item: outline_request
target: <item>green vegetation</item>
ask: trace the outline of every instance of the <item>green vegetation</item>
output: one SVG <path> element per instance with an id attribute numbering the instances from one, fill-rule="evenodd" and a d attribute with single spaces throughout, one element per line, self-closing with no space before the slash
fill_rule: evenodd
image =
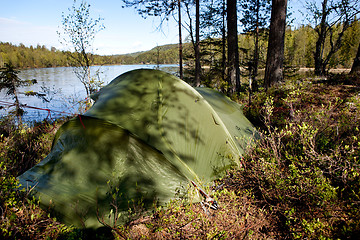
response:
<path id="1" fill-rule="evenodd" d="M 16 68 L 33 68 L 50 67 L 54 67 L 67 66 L 67 61 L 66 54 L 53 48 L 49 50 L 44 46 L 39 45 L 36 47 L 31 46 L 26 48 L 22 43 L 18 46 L 14 45 L 10 43 L 4 43 L 0 42 L 0 68 L 6 63 L 11 63 Z"/>
<path id="2" fill-rule="evenodd" d="M 12 63 L 14 67 L 19 69 L 28 68 L 62 67 L 69 67 L 68 55 L 72 53 L 58 50 L 54 48 L 48 49 L 44 46 L 39 45 L 34 48 L 33 46 L 25 47 L 22 43 L 18 46 L 8 43 L 0 42 L 0 67 L 3 67 L 7 63 Z M 106 56 L 93 55 L 94 65 L 105 65 L 128 64 L 166 64 L 177 63 L 178 59 L 177 50 L 177 44 L 169 45 L 156 47 L 153 49 L 145 52 L 141 52 L 130 54 Z"/>
<path id="3" fill-rule="evenodd" d="M 37 83 L 36 79 L 30 80 L 23 80 L 21 79 L 17 76 L 18 72 L 10 62 L 10 64 L 6 63 L 4 68 L 0 68 L 0 91 L 4 89 L 6 90 L 6 95 L 11 96 L 13 97 L 14 101 L 15 110 L 13 112 L 16 116 L 18 120 L 18 124 L 19 122 L 21 125 L 22 120 L 21 118 L 24 112 L 20 102 L 19 103 L 19 98 L 20 92 L 18 92 L 18 88 L 22 86 L 30 86 Z M 40 93 L 32 91 L 28 91 L 24 93 L 22 93 L 26 96 L 36 96 L 40 98 L 44 101 L 48 102 L 50 101 L 45 98 L 45 94 Z"/>
<path id="4" fill-rule="evenodd" d="M 246 115 L 258 128 L 262 137 L 244 157 L 242 167 L 228 172 L 226 176 L 207 189 L 219 204 L 219 209 L 205 211 L 199 203 L 186 204 L 182 201 L 169 203 L 168 208 L 158 208 L 151 215 L 139 217 L 143 211 L 141 206 L 131 208 L 132 221 L 121 227 L 107 227 L 98 232 L 78 229 L 66 226 L 56 221 L 49 211 L 40 209 L 36 200 L 27 200 L 27 193 L 14 190 L 17 185 L 16 177 L 44 158 L 50 150 L 51 141 L 61 122 L 39 124 L 33 127 L 15 126 L 10 116 L 0 121 L 0 147 L 1 160 L 0 185 L 0 233 L 4 238 L 61 239 L 86 239 L 90 236 L 105 239 L 113 238 L 124 239 L 236 239 L 241 238 L 260 239 L 265 238 L 280 239 L 355 239 L 360 233 L 360 140 L 359 136 L 360 88 L 359 78 L 345 75 L 334 75 L 327 81 L 314 80 L 311 76 L 302 76 L 298 75 L 264 92 L 261 88 L 253 97 L 252 105 L 244 108 Z M 247 98 L 237 100 L 247 105 Z"/>
<path id="5" fill-rule="evenodd" d="M 297 70 L 301 67 L 314 68 L 314 51 L 317 39 L 315 29 L 309 26 L 302 26 L 296 29 L 287 28 L 285 39 L 285 81 L 277 84 L 266 91 L 262 88 L 262 70 L 257 76 L 257 85 L 250 94 L 248 85 L 255 44 L 253 33 L 239 35 L 242 90 L 230 97 L 243 104 L 246 116 L 259 130 L 261 138 L 243 157 L 242 167 L 229 170 L 225 177 L 216 181 L 214 185 L 206 189 L 218 203 L 219 208 L 215 210 L 207 209 L 199 203 L 191 203 L 191 198 L 169 203 L 167 207 L 158 207 L 149 215 L 145 215 L 141 202 L 129 207 L 130 222 L 120 227 L 106 225 L 97 232 L 87 229 L 79 229 L 59 223 L 50 209 L 41 209 L 37 200 L 28 198 L 29 192 L 17 190 L 19 184 L 16 177 L 39 162 L 49 153 L 52 140 L 62 121 L 37 123 L 32 127 L 16 123 L 16 112 L 0 119 L 0 237 L 7 239 L 153 239 L 355 239 L 360 235 L 360 81 L 359 75 L 331 75 L 326 80 L 313 77 L 311 72 L 302 77 Z M 16 68 L 55 67 L 68 66 L 68 52 L 42 46 L 33 47 L 17 46 L 7 43 L 0 43 L 0 67 L 11 65 Z M 206 86 L 218 89 L 224 92 L 229 88 L 222 63 L 222 50 L 221 39 L 208 38 L 201 42 L 201 58 L 203 69 L 201 83 Z M 177 44 L 156 47 L 149 51 L 123 55 L 103 56 L 93 55 L 95 65 L 116 64 L 161 64 L 178 62 Z M 329 60 L 329 68 L 351 68 L 360 39 L 360 23 L 355 19 L 343 36 L 341 47 Z M 194 70 L 194 51 L 190 42 L 183 45 L 186 65 L 185 79 L 193 82 Z M 260 29 L 258 66 L 261 70 L 265 67 L 268 29 Z M 332 49 L 330 41 L 326 39 L 323 50 L 325 55 Z M 332 28 L 334 34 L 342 30 L 340 23 Z"/>
<path id="6" fill-rule="evenodd" d="M 360 151 L 359 128 L 360 119 L 358 114 L 360 105 L 359 89 L 359 78 L 355 77 L 351 80 L 346 76 L 334 76 L 326 83 L 303 81 L 296 79 L 276 88 L 271 89 L 269 97 L 259 94 L 256 98 L 254 106 L 265 106 L 257 112 L 250 107 L 247 112 L 251 118 L 262 118 L 263 139 L 259 141 L 256 147 L 246 155 L 244 169 L 237 172 L 237 177 L 231 179 L 243 190 L 251 190 L 258 204 L 269 211 L 269 217 L 275 224 L 271 226 L 281 233 L 278 238 L 315 239 L 353 238 L 358 235 L 360 230 L 359 199 L 360 195 L 359 160 Z"/>
<path id="7" fill-rule="evenodd" d="M 16 68 L 29 68 L 52 67 L 69 66 L 68 63 L 67 53 L 53 48 L 49 51 L 45 46 L 29 47 L 25 47 L 22 43 L 18 46 L 7 43 L 0 42 L 0 67 L 3 67 L 5 63 L 11 62 Z M 316 37 L 314 29 L 309 26 L 301 26 L 295 29 L 288 28 L 286 32 L 285 41 L 285 65 L 288 72 L 294 68 L 306 67 L 310 68 L 314 67 L 314 60 L 313 51 L 315 47 Z M 178 63 L 178 44 L 168 44 L 170 45 L 158 46 L 148 51 L 129 54 L 104 56 L 94 55 L 94 65 L 100 65 L 131 64 L 174 64 Z M 340 49 L 331 59 L 329 65 L 330 68 L 350 68 L 356 55 L 358 45 L 360 38 L 360 21 L 354 21 L 348 31 L 346 31 L 343 37 L 343 43 Z M 213 74 L 221 64 L 221 48 L 220 44 L 221 40 L 209 38 L 201 42 L 202 57 L 201 55 L 202 66 L 210 66 Z M 244 68 L 248 68 L 248 63 L 253 59 L 252 55 L 255 45 L 255 38 L 250 34 L 240 34 L 239 38 L 240 54 L 239 52 L 240 63 Z M 267 39 L 263 37 L 259 39 L 259 68 L 264 68 L 266 60 Z M 194 55 L 191 43 L 184 43 L 184 49 L 185 63 L 190 67 L 193 63 L 193 59 Z M 324 52 L 329 51 L 330 43 L 327 41 Z M 244 76 L 249 74 L 245 71 L 243 71 Z M 264 33 L 262 36 L 266 36 L 266 29 Z M 206 80 L 206 73 L 204 77 Z"/>
<path id="8" fill-rule="evenodd" d="M 50 150 L 51 142 L 59 123 L 50 124 L 46 123 L 40 124 L 30 128 L 25 125 L 15 126 L 14 119 L 9 116 L 1 119 L 0 124 L 0 147 L 1 151 L 0 156 L 1 160 L 0 165 L 0 207 L 1 211 L 0 232 L 2 238 L 17 239 L 15 238 L 30 239 L 53 238 L 60 232 L 67 231 L 68 227 L 60 224 L 47 213 L 39 208 L 38 203 L 35 199 L 27 199 L 27 193 L 17 191 L 18 182 L 15 176 L 17 176 L 31 167 L 45 157 Z"/>

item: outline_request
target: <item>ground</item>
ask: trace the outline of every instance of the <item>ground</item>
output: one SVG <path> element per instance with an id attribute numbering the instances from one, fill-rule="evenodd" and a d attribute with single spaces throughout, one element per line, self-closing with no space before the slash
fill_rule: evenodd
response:
<path id="1" fill-rule="evenodd" d="M 359 133 L 360 119 L 360 81 L 358 77 L 350 77 L 344 73 L 325 79 L 297 76 L 273 87 L 267 92 L 260 91 L 255 93 L 249 106 L 247 97 L 237 100 L 245 105 L 244 111 L 247 116 L 257 127 L 262 137 L 244 156 L 242 168 L 228 170 L 222 179 L 215 181 L 212 186 L 208 186 L 206 190 L 218 203 L 219 208 L 215 210 L 204 207 L 199 203 L 187 199 L 171 202 L 165 207 L 159 207 L 147 213 L 140 207 L 132 209 L 130 220 L 127 225 L 108 227 L 97 231 L 76 229 L 59 223 L 51 214 L 39 208 L 36 200 L 28 200 L 25 193 L 20 193 L 11 189 L 16 185 L 16 176 L 43 158 L 50 151 L 49 146 L 56 130 L 61 123 L 46 123 L 14 130 L 9 119 L 1 119 L 1 189 L 0 199 L 1 205 L 0 234 L 6 238 L 39 239 L 51 238 L 66 239 L 215 239 L 355 239 L 360 236 L 360 137 Z"/>

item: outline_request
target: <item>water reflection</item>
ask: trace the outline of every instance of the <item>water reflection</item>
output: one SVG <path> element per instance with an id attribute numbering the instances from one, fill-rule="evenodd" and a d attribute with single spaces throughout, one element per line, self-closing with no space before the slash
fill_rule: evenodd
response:
<path id="1" fill-rule="evenodd" d="M 54 119 L 67 115 L 79 113 L 82 107 L 79 102 L 87 97 L 84 87 L 76 77 L 72 68 L 66 67 L 59 67 L 57 68 L 50 68 L 30 69 L 22 70 L 19 74 L 20 79 L 24 80 L 31 79 L 36 79 L 38 83 L 32 86 L 19 88 L 19 92 L 34 91 L 46 94 L 47 98 L 51 101 L 47 102 L 33 96 L 24 96 L 24 94 L 20 94 L 19 97 L 20 102 L 25 105 L 24 109 L 26 112 L 22 119 L 28 122 L 46 119 Z M 106 84 L 113 80 L 116 77 L 121 74 L 131 70 L 143 68 L 154 69 L 159 67 L 159 69 L 175 75 L 178 71 L 178 65 L 162 65 L 158 66 L 154 65 L 115 65 L 113 66 L 95 66 L 90 70 L 93 72 L 99 71 L 101 80 Z M 0 92 L 0 100 L 13 103 L 14 102 L 11 96 L 5 96 L 5 89 Z M 0 110 L 0 116 L 6 115 L 9 109 L 4 108 Z"/>

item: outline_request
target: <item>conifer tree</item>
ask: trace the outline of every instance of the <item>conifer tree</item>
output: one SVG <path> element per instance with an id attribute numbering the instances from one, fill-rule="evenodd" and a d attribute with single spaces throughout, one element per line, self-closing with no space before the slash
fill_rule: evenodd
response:
<path id="1" fill-rule="evenodd" d="M 271 8 L 270 2 L 267 0 L 243 0 L 240 4 L 241 9 L 243 14 L 240 20 L 243 25 L 245 33 L 251 33 L 254 37 L 254 50 L 253 54 L 252 59 L 248 65 L 249 65 L 250 76 L 252 80 L 252 84 L 250 84 L 250 89 L 256 89 L 257 84 L 256 81 L 256 77 L 258 73 L 259 59 L 260 50 L 259 43 L 261 31 L 268 26 L 269 22 L 269 16 Z"/>
<path id="2" fill-rule="evenodd" d="M 230 94 L 238 93 L 240 90 L 240 79 L 239 58 L 238 45 L 237 22 L 237 0 L 227 0 L 227 24 L 228 34 L 227 38 L 228 46 L 228 81 L 230 88 Z"/>
<path id="3" fill-rule="evenodd" d="M 24 86 L 29 86 L 38 82 L 34 79 L 35 80 L 23 80 L 18 77 L 18 75 L 19 71 L 17 71 L 11 62 L 9 63 L 5 63 L 3 68 L 0 69 L 0 91 L 4 89 L 6 89 L 6 95 L 11 96 L 14 98 L 15 111 L 14 113 L 18 120 L 18 123 L 21 124 L 22 122 L 22 117 L 24 113 L 24 111 L 19 100 L 19 96 L 20 92 L 18 90 L 19 87 Z M 48 100 L 44 98 L 44 94 L 40 94 L 36 92 L 27 92 L 29 93 L 25 93 L 25 95 L 33 95 L 41 98 L 46 101 Z"/>
<path id="4" fill-rule="evenodd" d="M 349 28 L 352 22 L 360 12 L 359 0 L 340 0 L 334 1 L 322 0 L 321 6 L 318 6 L 316 2 L 307 2 L 307 9 L 313 18 L 312 20 L 315 26 L 315 30 L 317 34 L 317 39 L 314 53 L 315 71 L 315 75 L 326 75 L 329 62 L 334 55 L 340 48 L 342 44 L 344 34 Z M 327 40 L 330 46 L 327 46 Z M 341 29 L 336 31 L 336 28 Z"/>
<path id="5" fill-rule="evenodd" d="M 160 17 L 160 23 L 159 27 L 160 29 L 164 21 L 168 20 L 171 15 L 178 9 L 178 18 L 179 40 L 179 56 L 180 78 L 183 78 L 183 56 L 182 33 L 182 24 L 181 11 L 182 3 L 186 1 L 178 0 L 165 1 L 157 0 L 122 0 L 125 5 L 123 7 L 134 7 L 140 15 L 144 18 L 151 16 Z"/>
<path id="6" fill-rule="evenodd" d="M 286 20 L 287 4 L 287 0 L 272 0 L 272 6 L 270 27 L 267 57 L 265 75 L 264 83 L 266 90 L 272 85 L 283 80 L 284 45 L 285 32 Z"/>
<path id="7" fill-rule="evenodd" d="M 355 58 L 351 69 L 350 74 L 356 74 L 360 75 L 360 42 L 359 44 L 357 54 Z"/>

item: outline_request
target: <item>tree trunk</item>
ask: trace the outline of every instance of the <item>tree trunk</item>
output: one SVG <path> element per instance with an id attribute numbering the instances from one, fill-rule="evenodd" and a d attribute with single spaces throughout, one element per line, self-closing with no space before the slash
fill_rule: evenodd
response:
<path id="1" fill-rule="evenodd" d="M 355 58 L 351 69 L 350 74 L 360 74 L 360 42 L 359 44 L 357 54 Z"/>
<path id="2" fill-rule="evenodd" d="M 196 32 L 195 51 L 195 86 L 198 87 L 200 86 L 200 76 L 201 72 L 200 57 L 200 6 L 200 0 L 196 0 Z"/>
<path id="3" fill-rule="evenodd" d="M 256 20 L 255 37 L 254 56 L 253 61 L 252 78 L 252 82 L 250 85 L 250 92 L 253 91 L 257 91 L 257 83 L 256 79 L 258 72 L 259 53 L 259 20 L 260 4 L 259 0 L 256 3 Z"/>
<path id="4" fill-rule="evenodd" d="M 266 68 L 265 73 L 265 77 L 264 82 L 266 90 L 273 84 L 283 80 L 283 72 L 284 50 L 284 46 L 285 30 L 286 20 L 287 0 L 272 0 L 272 6 L 270 28 L 268 46 Z"/>
<path id="5" fill-rule="evenodd" d="M 225 0 L 224 0 L 222 4 L 223 4 L 222 19 L 222 74 L 223 80 L 226 80 L 226 5 Z M 223 88 L 222 90 L 224 90 Z"/>
<path id="6" fill-rule="evenodd" d="M 227 22 L 228 34 L 227 38 L 228 42 L 228 81 L 230 88 L 230 92 L 231 94 L 239 92 L 240 88 L 240 80 L 239 59 L 238 46 L 237 23 L 237 6 L 236 8 L 237 0 L 227 0 Z"/>
<path id="7" fill-rule="evenodd" d="M 179 71 L 180 79 L 183 79 L 183 65 L 182 61 L 183 59 L 182 52 L 183 48 L 182 43 L 182 34 L 181 27 L 182 29 L 181 14 L 181 0 L 178 0 L 178 12 L 179 18 L 178 22 L 179 26 Z"/>
<path id="8" fill-rule="evenodd" d="M 14 87 L 13 93 L 15 101 L 16 112 L 15 114 L 18 120 L 18 124 L 21 125 L 22 123 L 22 117 L 23 111 L 20 106 L 20 103 L 18 98 L 16 86 L 17 86 L 15 79 L 14 77 L 12 80 L 12 84 Z"/>
<path id="9" fill-rule="evenodd" d="M 315 75 L 324 75 L 326 70 L 324 67 L 323 60 L 323 50 L 325 42 L 326 36 L 326 19 L 328 14 L 327 11 L 327 0 L 323 0 L 322 5 L 322 12 L 320 25 L 319 28 L 321 28 L 315 31 L 318 33 L 318 39 L 316 43 L 315 54 L 314 52 L 315 70 Z"/>

